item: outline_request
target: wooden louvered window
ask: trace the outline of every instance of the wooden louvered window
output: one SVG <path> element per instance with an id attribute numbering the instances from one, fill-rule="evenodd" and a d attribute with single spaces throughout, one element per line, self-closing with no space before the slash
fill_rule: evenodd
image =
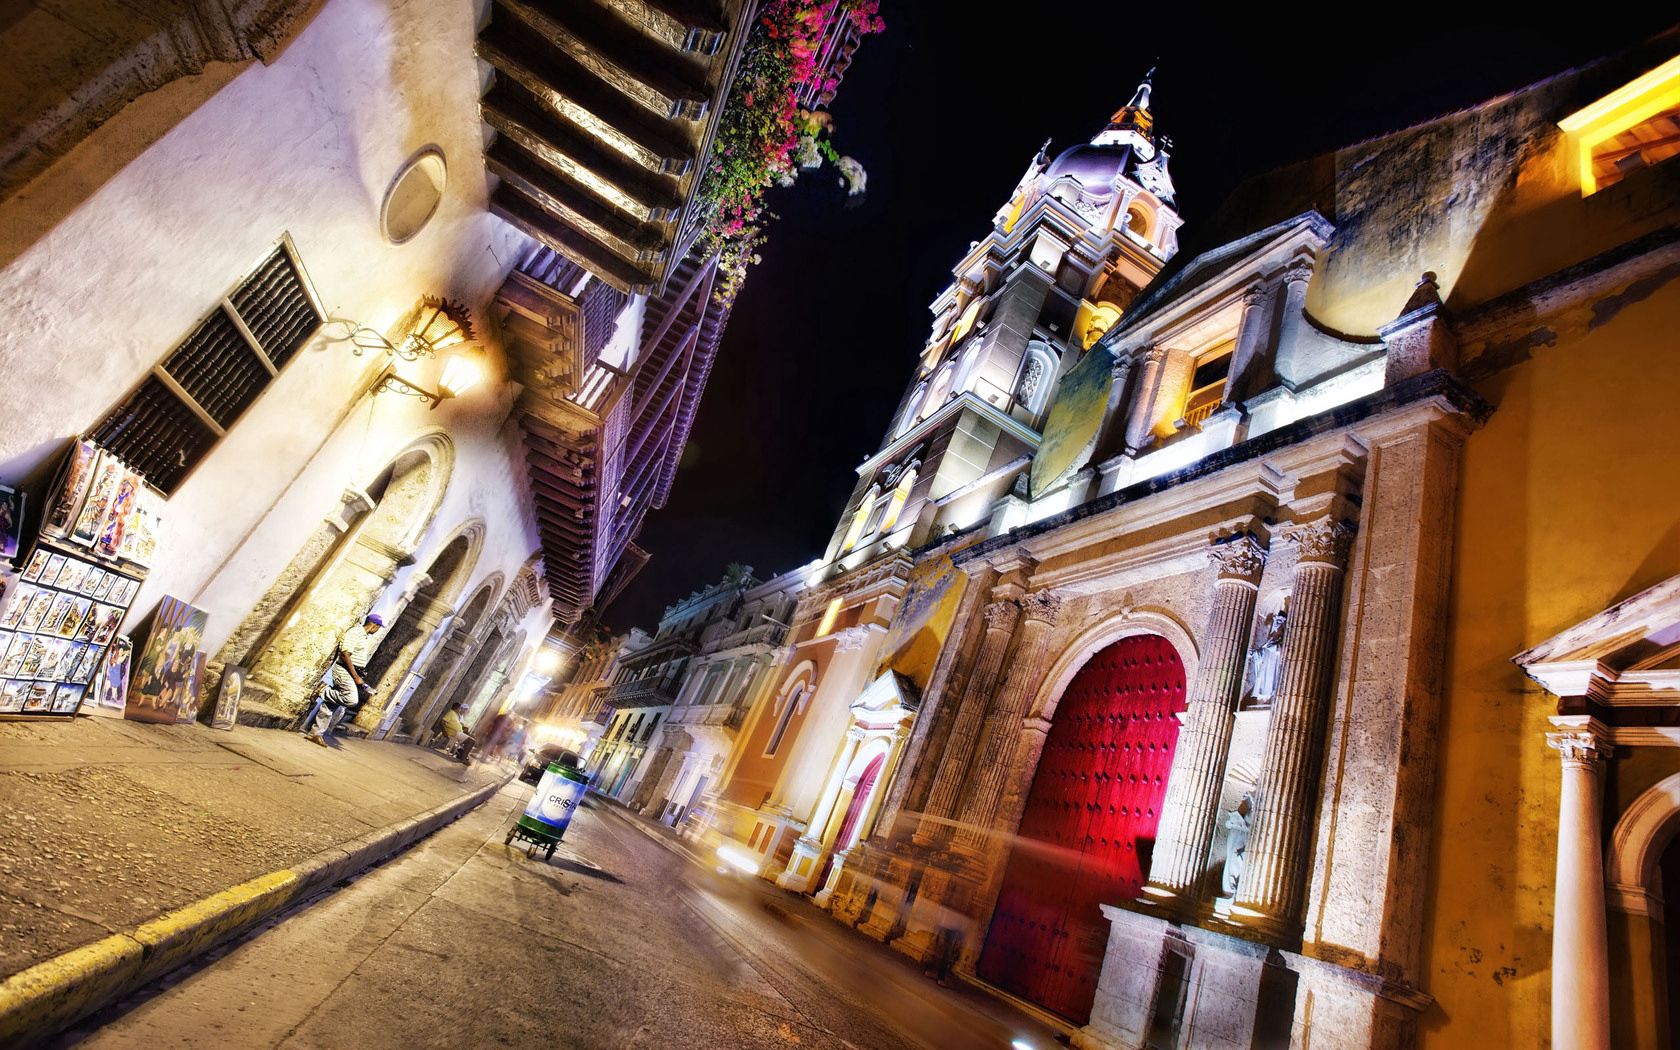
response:
<path id="1" fill-rule="evenodd" d="M 88 436 L 113 452 L 165 493 L 171 493 L 253 403 L 277 374 L 309 340 L 325 318 L 289 238 L 283 242 L 249 275 L 224 296 L 199 324 L 149 373 L 139 386 L 91 429 Z"/>

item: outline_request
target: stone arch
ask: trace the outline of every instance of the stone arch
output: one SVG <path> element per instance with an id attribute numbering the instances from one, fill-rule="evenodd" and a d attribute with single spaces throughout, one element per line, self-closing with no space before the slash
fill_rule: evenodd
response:
<path id="1" fill-rule="evenodd" d="M 481 631 L 489 621 L 489 612 L 500 591 L 504 576 L 498 571 L 486 577 L 460 605 L 449 625 L 448 633 L 429 657 L 423 670 L 424 681 L 407 705 L 395 735 L 403 739 L 419 740 L 429 733 L 444 711 L 443 701 L 452 694 L 454 686 Z"/>
<path id="2" fill-rule="evenodd" d="M 363 618 L 403 565 L 413 563 L 413 554 L 436 515 L 450 481 L 454 460 L 454 444 L 441 429 L 433 429 L 412 440 L 361 488 L 347 490 L 336 508 L 282 573 L 223 650 L 222 663 L 250 660 L 247 697 L 282 714 L 297 714 L 307 706 L 331 660 L 337 634 Z"/>
<path id="3" fill-rule="evenodd" d="M 1083 631 L 1064 647 L 1044 677 L 1030 709 L 1037 717 L 1053 721 L 1056 708 L 1067 687 L 1092 656 L 1119 640 L 1138 635 L 1159 635 L 1172 644 L 1183 666 L 1187 682 L 1194 680 L 1199 661 L 1199 653 L 1191 631 L 1176 617 L 1167 611 L 1158 609 L 1122 609 L 1119 613 L 1102 620 Z"/>
<path id="4" fill-rule="evenodd" d="M 1160 632 L 1136 629 L 1134 617 L 1124 617 L 1123 629 L 1079 662 L 1056 703 L 1041 748 L 1030 748 L 1020 772 L 1032 776 L 985 930 L 976 970 L 986 981 L 1081 1025 L 1089 1018 L 1109 930 L 1099 906 L 1137 898 L 1146 880 L 1189 679 L 1176 645 Z"/>
<path id="5" fill-rule="evenodd" d="M 1611 907 L 1641 915 L 1651 913 L 1653 903 L 1660 912 L 1662 906 L 1660 859 L 1680 829 L 1680 773 L 1676 773 L 1655 784 L 1636 798 L 1618 819 L 1611 836 L 1606 875 Z"/>
<path id="6" fill-rule="evenodd" d="M 418 657 L 452 615 L 453 602 L 471 575 L 482 547 L 485 525 L 481 519 L 473 519 L 457 527 L 440 545 L 425 569 L 411 575 L 407 589 L 396 608 L 386 613 L 389 623 L 369 661 L 364 678 L 374 687 L 374 695 L 358 718 L 358 723 L 370 729 L 379 725 L 399 695 Z"/>

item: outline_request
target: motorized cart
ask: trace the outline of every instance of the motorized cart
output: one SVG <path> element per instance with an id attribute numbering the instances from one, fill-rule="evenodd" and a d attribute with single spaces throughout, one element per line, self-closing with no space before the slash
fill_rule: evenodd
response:
<path id="1" fill-rule="evenodd" d="M 510 846 L 516 839 L 528 844 L 527 857 L 534 858 L 539 849 L 545 850 L 545 860 L 551 858 L 588 786 L 588 774 L 572 766 L 551 762 L 545 771 L 529 804 L 510 829 L 504 841 Z"/>

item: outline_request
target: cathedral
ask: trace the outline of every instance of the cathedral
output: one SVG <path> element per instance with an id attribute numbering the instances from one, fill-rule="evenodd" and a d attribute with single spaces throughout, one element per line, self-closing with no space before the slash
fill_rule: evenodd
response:
<path id="1" fill-rule="evenodd" d="M 842 923 L 1047 1019 L 1081 1047 L 1668 1046 L 1680 954 L 1661 907 L 1680 870 L 1680 756 L 1673 748 L 1680 633 L 1680 481 L 1671 447 L 1679 414 L 1680 221 L 1680 45 L 1661 39 L 1504 96 L 1248 180 L 1219 208 L 1181 217 L 1147 77 L 1089 141 L 1036 155 L 939 296 L 888 433 L 865 461 L 824 556 L 807 568 L 775 666 L 763 676 L 720 774 L 679 806 L 728 864 L 808 895 Z"/>

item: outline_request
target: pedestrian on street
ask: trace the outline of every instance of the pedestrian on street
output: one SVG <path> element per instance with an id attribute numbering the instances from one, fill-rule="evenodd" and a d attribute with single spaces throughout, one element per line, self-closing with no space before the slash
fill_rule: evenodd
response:
<path id="1" fill-rule="evenodd" d="M 455 758 L 465 764 L 469 763 L 474 740 L 466 731 L 463 720 L 469 709 L 468 702 L 462 702 L 455 707 L 446 711 L 440 723 L 440 728 L 445 737 L 445 749 L 453 754 Z"/>
<path id="2" fill-rule="evenodd" d="M 385 625 L 380 615 L 369 613 L 360 626 L 351 626 L 339 635 L 330 676 L 324 686 L 320 705 L 314 721 L 306 733 L 306 738 L 319 746 L 327 747 L 326 736 L 346 712 L 360 705 L 372 693 L 362 674 L 375 645 L 373 637 Z"/>

